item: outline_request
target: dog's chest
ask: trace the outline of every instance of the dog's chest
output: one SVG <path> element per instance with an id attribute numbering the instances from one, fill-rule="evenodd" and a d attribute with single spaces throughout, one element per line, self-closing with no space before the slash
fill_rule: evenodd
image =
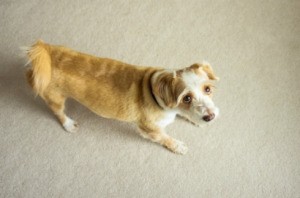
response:
<path id="1" fill-rule="evenodd" d="M 166 127 L 168 125 L 173 122 L 175 118 L 177 113 L 174 111 L 168 111 L 170 112 L 165 112 L 165 114 L 155 123 L 162 128 Z"/>

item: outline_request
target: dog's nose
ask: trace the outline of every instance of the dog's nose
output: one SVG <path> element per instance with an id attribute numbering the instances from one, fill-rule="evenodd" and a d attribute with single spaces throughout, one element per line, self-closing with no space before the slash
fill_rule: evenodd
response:
<path id="1" fill-rule="evenodd" d="M 203 116 L 203 120 L 207 122 L 208 122 L 214 119 L 215 118 L 215 114 L 213 113 L 205 116 Z"/>

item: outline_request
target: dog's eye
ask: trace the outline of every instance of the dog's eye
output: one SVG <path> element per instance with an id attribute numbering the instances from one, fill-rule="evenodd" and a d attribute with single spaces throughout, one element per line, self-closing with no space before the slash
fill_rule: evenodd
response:
<path id="1" fill-rule="evenodd" d="M 188 104 L 192 101 L 192 97 L 189 95 L 187 95 L 183 98 L 183 102 L 187 104 Z"/>
<path id="2" fill-rule="evenodd" d="M 209 86 L 205 86 L 204 89 L 204 91 L 208 94 L 212 93 L 211 92 L 211 88 Z"/>

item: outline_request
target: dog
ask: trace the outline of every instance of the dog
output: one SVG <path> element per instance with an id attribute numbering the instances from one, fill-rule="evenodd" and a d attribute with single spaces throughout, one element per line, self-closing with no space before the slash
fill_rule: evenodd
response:
<path id="1" fill-rule="evenodd" d="M 64 105 L 67 98 L 72 98 L 85 106 L 98 115 L 107 118 L 134 123 L 138 126 L 140 134 L 144 137 L 162 145 L 171 151 L 178 154 L 185 154 L 188 149 L 184 143 L 169 136 L 164 130 L 166 126 L 173 122 L 177 115 L 184 117 L 196 125 L 200 125 L 210 122 L 218 117 L 219 111 L 212 100 L 212 96 L 214 88 L 214 81 L 218 80 L 210 64 L 206 62 L 200 64 L 196 63 L 188 67 L 177 70 L 167 70 L 162 68 L 152 67 L 141 67 L 106 58 L 101 58 L 81 53 L 62 46 L 51 45 L 39 40 L 34 44 L 28 48 L 26 52 L 30 65 L 26 71 L 27 80 L 37 96 L 38 95 L 44 100 L 56 116 L 66 131 L 73 133 L 77 131 L 79 125 L 64 113 Z"/>

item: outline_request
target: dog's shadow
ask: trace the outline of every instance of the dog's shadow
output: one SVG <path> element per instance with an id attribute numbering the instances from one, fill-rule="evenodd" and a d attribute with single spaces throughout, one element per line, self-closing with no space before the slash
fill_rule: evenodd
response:
<path id="1" fill-rule="evenodd" d="M 1 100 L 0 98 L 1 105 L 16 105 L 22 108 L 22 111 L 34 112 L 42 115 L 47 118 L 55 120 L 59 126 L 59 123 L 51 111 L 40 97 L 36 97 L 27 82 L 25 75 L 26 69 L 22 67 L 22 63 L 14 63 L 9 66 L 9 71 L 3 72 L 0 75 L 0 86 Z M 79 134 L 83 131 L 89 131 L 88 135 L 98 136 L 96 134 L 108 132 L 113 131 L 119 134 L 112 134 L 125 139 L 131 139 L 134 141 L 138 140 L 143 141 L 141 137 L 137 134 L 138 129 L 132 124 L 104 118 L 98 116 L 77 102 L 69 99 L 66 104 L 66 109 L 67 115 L 78 121 L 81 126 L 79 129 Z M 64 132 L 64 130 L 61 126 L 61 131 Z M 85 129 L 80 128 L 84 125 Z M 100 130 L 104 128 L 105 125 L 105 130 Z M 92 129 L 87 129 L 90 127 Z M 13 102 L 9 101 L 13 100 Z"/>

